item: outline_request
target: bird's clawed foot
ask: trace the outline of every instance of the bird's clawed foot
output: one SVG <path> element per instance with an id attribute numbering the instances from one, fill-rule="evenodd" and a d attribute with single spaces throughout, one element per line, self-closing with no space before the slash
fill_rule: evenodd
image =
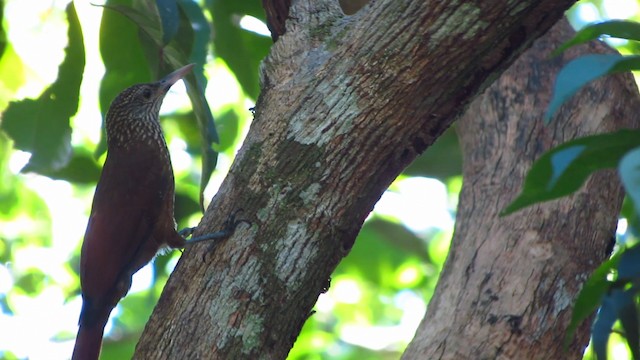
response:
<path id="1" fill-rule="evenodd" d="M 231 214 L 227 219 L 224 224 L 224 228 L 221 230 L 216 232 L 195 237 L 188 239 L 186 245 L 204 241 L 215 240 L 220 240 L 229 237 L 234 233 L 236 228 L 242 223 L 244 223 L 251 227 L 251 222 L 246 219 L 240 218 L 236 216 L 244 210 L 242 209 L 238 209 Z M 182 237 L 186 238 L 192 235 L 196 228 L 192 227 L 183 229 L 178 232 Z"/>

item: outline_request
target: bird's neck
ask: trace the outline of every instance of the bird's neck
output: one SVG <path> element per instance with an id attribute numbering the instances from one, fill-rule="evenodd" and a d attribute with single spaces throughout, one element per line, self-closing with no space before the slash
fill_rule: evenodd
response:
<path id="1" fill-rule="evenodd" d="M 122 118 L 114 120 L 107 118 L 106 126 L 108 149 L 114 149 L 116 148 L 123 149 L 129 148 L 133 146 L 137 148 L 142 145 L 158 149 L 163 152 L 167 152 L 167 146 L 157 117 L 155 118 L 140 119 L 132 118 L 122 119 Z"/>

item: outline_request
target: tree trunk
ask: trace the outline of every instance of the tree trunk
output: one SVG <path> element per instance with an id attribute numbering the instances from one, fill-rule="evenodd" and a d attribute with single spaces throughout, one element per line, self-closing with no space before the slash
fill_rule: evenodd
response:
<path id="1" fill-rule="evenodd" d="M 366 216 L 392 180 L 463 112 L 467 104 L 508 66 L 521 51 L 559 19 L 573 1 L 546 0 L 440 1 L 376 0 L 351 17 L 344 17 L 335 1 L 294 1 L 289 11 L 286 33 L 278 38 L 262 67 L 262 90 L 251 129 L 227 177 L 205 215 L 197 235 L 220 227 L 227 214 L 240 207 L 252 222 L 251 228 L 241 227 L 234 236 L 213 249 L 205 243 L 186 250 L 169 281 L 137 347 L 135 357 L 146 359 L 196 359 L 285 358 L 336 264 L 347 254 Z"/>
<path id="2" fill-rule="evenodd" d="M 569 197 L 530 207 L 505 217 L 498 215 L 521 190 L 524 178 L 534 160 L 551 147 L 575 138 L 639 125 L 640 100 L 631 75 L 612 76 L 590 84 L 560 111 L 548 127 L 542 122 L 557 73 L 567 62 L 581 54 L 614 52 L 600 42 L 570 50 L 558 58 L 551 58 L 549 53 L 575 34 L 566 21 L 561 21 L 544 37 L 539 40 L 485 92 L 473 102 L 457 128 L 463 150 L 463 171 L 464 183 L 460 197 L 454 238 L 449 255 L 427 313 L 403 358 L 408 359 L 580 359 L 589 339 L 589 321 L 582 325 L 567 352 L 563 350 L 563 340 L 578 292 L 592 272 L 606 257 L 615 233 L 623 192 L 614 169 L 591 176 L 582 189 Z"/>

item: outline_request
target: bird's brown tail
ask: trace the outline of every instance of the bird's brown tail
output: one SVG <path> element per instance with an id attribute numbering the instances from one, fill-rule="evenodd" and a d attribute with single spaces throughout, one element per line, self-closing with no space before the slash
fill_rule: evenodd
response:
<path id="1" fill-rule="evenodd" d="M 82 324 L 79 328 L 74 349 L 73 351 L 72 360 L 97 360 L 99 356 L 101 347 L 104 328 L 100 323 L 87 326 Z"/>
<path id="2" fill-rule="evenodd" d="M 73 351 L 72 360 L 98 360 L 101 348 L 104 329 L 109 317 L 112 308 L 96 307 L 93 302 L 85 298 L 83 301 L 83 305 L 79 321 L 79 329 L 77 334 L 75 346 Z"/>

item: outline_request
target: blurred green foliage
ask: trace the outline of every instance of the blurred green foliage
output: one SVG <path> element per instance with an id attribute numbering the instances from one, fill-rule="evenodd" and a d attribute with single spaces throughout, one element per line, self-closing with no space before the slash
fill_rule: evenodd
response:
<path id="1" fill-rule="evenodd" d="M 149 81 L 185 62 L 195 62 L 198 68 L 187 84 L 192 106 L 163 116 L 162 121 L 176 169 L 176 219 L 180 226 L 194 225 L 200 216 L 198 180 L 206 182 L 215 162 L 213 151 L 219 152 L 227 165 L 238 147 L 252 118 L 247 106 L 259 95 L 258 65 L 270 49 L 271 37 L 242 28 L 240 20 L 246 15 L 265 21 L 259 1 L 126 0 L 109 1 L 106 8 L 94 8 L 77 1 L 79 23 L 74 20 L 69 9 L 67 52 L 56 81 L 51 84 L 34 75 L 34 59 L 27 60 L 21 45 L 32 40 L 17 21 L 5 18 L 7 9 L 25 1 L 0 1 L 0 110 L 3 114 L 0 140 L 0 323 L 25 323 L 24 327 L 14 329 L 28 340 L 24 346 L 0 331 L 0 358 L 9 359 L 28 356 L 33 349 L 64 349 L 71 353 L 79 307 L 79 250 L 94 188 L 104 157 L 105 143 L 101 136 L 87 133 L 85 122 L 99 122 L 113 97 L 130 84 Z M 352 250 L 333 273 L 327 293 L 322 296 L 291 351 L 289 359 L 397 359 L 411 339 L 433 291 L 448 250 L 451 228 L 414 232 L 397 219 L 374 215 L 366 222 Z M 133 291 L 117 306 L 107 330 L 102 359 L 128 359 L 180 252 L 159 255 L 152 264 L 150 287 Z M 447 184 L 453 209 L 461 183 L 461 155 L 454 131 L 450 130 L 406 171 L 405 176 L 435 177 Z M 29 10 L 41 23 L 65 17 L 65 10 L 52 2 Z M 49 330 L 49 335 L 36 337 L 30 326 L 41 326 L 60 312 L 68 318 Z M 106 72 L 95 82 L 95 65 L 91 51 L 98 51 Z M 30 161 L 40 161 L 29 173 L 19 172 L 29 156 L 13 148 L 33 152 Z M 50 107 L 37 119 L 42 126 L 23 126 L 36 120 L 29 112 L 37 112 L 38 101 Z M 97 90 L 93 97 L 79 89 L 77 75 L 83 73 L 82 81 Z M 43 306 L 40 323 L 26 323 L 35 307 Z M 70 97 L 64 110 L 58 111 L 59 97 L 46 88 Z M 39 61 L 47 64 L 58 60 L 43 49 Z M 35 100 L 22 98 L 34 87 L 40 87 Z M 211 96 L 232 94 L 237 89 L 238 97 L 222 101 Z M 98 29 L 90 13 L 101 12 Z M 216 182 L 225 174 L 223 169 L 212 172 Z M 22 112 L 11 116 L 10 107 L 23 106 Z M 32 140 L 32 146 L 20 147 L 21 139 Z M 46 142 L 33 142 L 34 135 L 46 137 Z M 78 114 L 92 114 L 96 119 L 87 119 Z M 595 9 L 601 9 L 602 3 L 596 0 Z M 73 217 L 72 225 L 62 220 Z M 214 76 L 219 82 L 209 82 Z"/>

